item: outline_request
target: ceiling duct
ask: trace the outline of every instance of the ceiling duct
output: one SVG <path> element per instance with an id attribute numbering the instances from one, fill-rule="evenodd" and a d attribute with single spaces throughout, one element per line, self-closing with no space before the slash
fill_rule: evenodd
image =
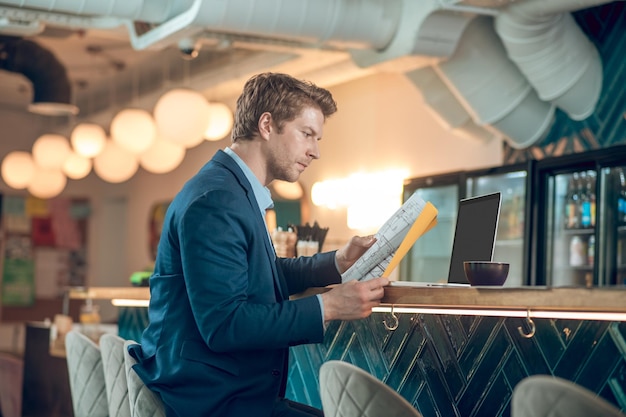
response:
<path id="1" fill-rule="evenodd" d="M 606 0 L 586 0 L 573 2 L 565 0 L 527 0 L 507 6 L 495 19 L 495 28 L 503 43 L 511 60 L 517 65 L 541 98 L 554 104 L 574 120 L 583 120 L 592 114 L 599 98 L 603 79 L 602 64 L 597 50 L 573 19 L 569 11 L 580 9 L 606 3 Z"/>
<path id="2" fill-rule="evenodd" d="M 30 112 L 47 115 L 61 115 L 76 114 L 79 110 L 71 104 L 71 85 L 64 66 L 51 52 L 33 41 L 14 37 L 0 37 L 0 69 L 24 75 L 33 85 L 33 100 L 29 107 Z"/>
<path id="3" fill-rule="evenodd" d="M 418 88 L 428 109 L 430 109 L 434 118 L 449 131 L 456 135 L 481 144 L 491 141 L 494 137 L 498 136 L 484 127 L 480 126 L 475 122 L 470 114 L 441 79 L 432 66 L 429 66 L 406 72 L 406 75 Z"/>
<path id="4" fill-rule="evenodd" d="M 554 118 L 554 106 L 539 99 L 535 91 L 517 67 L 506 55 L 503 45 L 494 32 L 492 18 L 488 16 L 478 16 L 468 26 L 456 50 L 452 56 L 434 67 L 438 74 L 479 126 L 486 127 L 505 139 L 515 148 L 526 148 L 545 136 Z"/>

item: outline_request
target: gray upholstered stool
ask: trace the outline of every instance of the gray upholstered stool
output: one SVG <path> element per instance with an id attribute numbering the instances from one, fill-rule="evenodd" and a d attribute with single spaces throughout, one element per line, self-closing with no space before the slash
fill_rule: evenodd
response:
<path id="1" fill-rule="evenodd" d="M 109 417 L 130 417 L 130 408 L 128 396 L 128 388 L 126 378 L 126 374 L 124 354 L 124 339 L 116 335 L 107 333 L 101 336 L 100 340 L 100 344 L 108 404 Z"/>
<path id="2" fill-rule="evenodd" d="M 138 344 L 135 341 L 129 340 L 124 342 L 124 356 L 130 408 L 130 413 L 131 417 L 165 417 L 165 408 L 160 398 L 146 386 L 139 376 L 131 367 L 138 362 L 130 354 L 128 350 L 129 346 Z"/>
<path id="3" fill-rule="evenodd" d="M 73 409 L 75 417 L 108 417 L 108 408 L 100 348 L 90 338 L 75 330 L 67 333 L 65 341 L 66 355 Z"/>
<path id="4" fill-rule="evenodd" d="M 594 393 L 579 385 L 567 380 L 547 375 L 535 375 L 523 379 L 515 388 L 512 395 L 511 417 L 625 417 L 626 415 L 614 406 Z"/>
<path id="5" fill-rule="evenodd" d="M 421 417 L 420 413 L 408 402 L 394 390 L 362 369 L 343 361 L 327 361 L 320 367 L 320 393 L 325 417 Z"/>

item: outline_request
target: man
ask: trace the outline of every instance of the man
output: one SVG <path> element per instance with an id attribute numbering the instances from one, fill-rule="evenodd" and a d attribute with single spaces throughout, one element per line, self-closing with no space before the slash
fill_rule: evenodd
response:
<path id="1" fill-rule="evenodd" d="M 324 323 L 333 320 L 353 320 L 369 316 L 384 294 L 385 278 L 342 284 L 320 295 L 290 301 L 289 296 L 311 287 L 321 287 L 342 282 L 340 276 L 375 240 L 371 237 L 355 237 L 339 251 L 292 259 L 276 258 L 264 219 L 265 210 L 272 205 L 267 185 L 274 180 L 296 181 L 309 164 L 320 156 L 318 145 L 326 118 L 336 112 L 336 104 L 328 91 L 284 74 L 266 73 L 252 77 L 246 84 L 237 104 L 231 146 L 217 153 L 180 191 L 168 208 L 159 244 L 154 273 L 150 280 L 149 324 L 140 343 L 130 349 L 140 363 L 134 367 L 145 383 L 162 397 L 168 416 L 229 416 L 288 417 L 322 415 L 321 411 L 283 398 L 287 379 L 289 346 L 323 341 Z"/>

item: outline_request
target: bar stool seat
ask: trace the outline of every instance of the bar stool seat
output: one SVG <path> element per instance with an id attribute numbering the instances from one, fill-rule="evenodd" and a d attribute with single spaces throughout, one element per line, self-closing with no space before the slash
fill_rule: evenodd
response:
<path id="1" fill-rule="evenodd" d="M 109 417 L 130 417 L 130 408 L 128 396 L 128 387 L 126 378 L 126 374 L 124 352 L 124 339 L 114 334 L 106 333 L 100 337 L 100 345 L 108 403 Z"/>
<path id="2" fill-rule="evenodd" d="M 320 393 L 325 417 L 421 417 L 421 415 L 413 406 L 394 390 L 367 372 L 351 364 L 341 361 L 327 361 L 320 367 Z"/>
<path id="3" fill-rule="evenodd" d="M 511 417 L 593 417 L 597 416 L 608 417 L 626 417 L 621 411 L 608 402 L 591 391 L 573 382 L 557 377 L 546 375 L 535 375 L 526 378 L 516 385 L 512 394 Z"/>
<path id="4" fill-rule="evenodd" d="M 164 406 L 160 398 L 146 386 L 139 376 L 132 368 L 137 362 L 135 358 L 130 354 L 128 348 L 132 345 L 137 345 L 138 343 L 132 340 L 128 340 L 124 342 L 124 353 L 126 376 L 129 396 L 130 412 L 130 417 L 165 417 L 166 415 Z"/>
<path id="5" fill-rule="evenodd" d="M 75 330 L 67 332 L 65 342 L 70 386 L 73 408 L 75 417 L 108 417 L 108 407 L 103 369 L 100 348 L 90 338 Z"/>

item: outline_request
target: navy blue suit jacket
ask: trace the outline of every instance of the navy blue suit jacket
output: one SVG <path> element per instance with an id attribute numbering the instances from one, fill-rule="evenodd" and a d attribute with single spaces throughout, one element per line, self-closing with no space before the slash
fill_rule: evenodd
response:
<path id="1" fill-rule="evenodd" d="M 287 259 L 276 258 L 261 214 L 249 183 L 235 161 L 221 150 L 183 187 L 168 208 L 159 245 L 154 274 L 150 280 L 149 324 L 142 336 L 141 345 L 130 349 L 139 362 L 134 368 L 148 386 L 161 394 L 169 415 L 192 416 L 269 416 L 277 397 L 284 395 L 288 369 L 288 347 L 295 345 L 323 341 L 323 325 L 320 305 L 315 296 L 289 301 L 289 295 L 300 292 L 309 287 L 320 287 L 340 282 L 341 278 L 336 269 L 333 252 L 302 258 Z"/>

